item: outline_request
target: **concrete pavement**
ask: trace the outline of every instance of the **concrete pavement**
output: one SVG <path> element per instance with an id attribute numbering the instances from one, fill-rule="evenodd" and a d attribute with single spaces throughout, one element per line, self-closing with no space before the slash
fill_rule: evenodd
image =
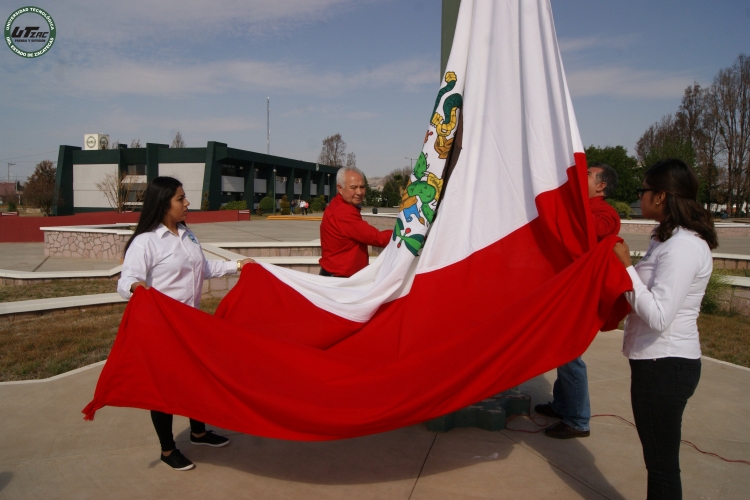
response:
<path id="1" fill-rule="evenodd" d="M 159 461 L 159 445 L 146 410 L 107 407 L 98 412 L 95 422 L 83 422 L 80 411 L 91 398 L 101 365 L 49 381 L 0 384 L 0 413 L 4 418 L 0 431 L 0 498 L 122 498 L 385 499 L 483 499 L 487 498 L 636 499 L 645 497 L 646 474 L 636 429 L 612 417 L 593 417 L 591 437 L 563 441 L 511 430 L 493 433 L 476 429 L 456 429 L 444 434 L 429 433 L 423 424 L 363 438 L 320 443 L 282 441 L 222 431 L 233 440 L 227 448 L 192 447 L 188 442 L 188 422 L 176 416 L 174 429 L 179 448 L 198 465 L 194 471 L 174 472 Z M 705 359 L 702 379 L 686 410 L 682 436 L 701 448 L 734 459 L 750 459 L 749 370 Z M 629 399 L 629 366 L 620 352 L 621 331 L 601 333 L 584 356 L 588 365 L 593 414 L 616 414 L 632 421 Z M 750 466 L 723 462 L 682 445 L 681 454 L 685 498 L 745 499 L 750 488 Z M 520 390 L 532 396 L 532 405 L 550 400 L 554 371 L 523 384 Z M 508 427 L 532 431 L 542 429 L 524 417 L 511 420 Z"/>

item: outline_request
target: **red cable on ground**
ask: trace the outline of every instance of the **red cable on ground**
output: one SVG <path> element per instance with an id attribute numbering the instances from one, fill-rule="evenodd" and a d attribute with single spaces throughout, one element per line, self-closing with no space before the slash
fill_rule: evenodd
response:
<path id="1" fill-rule="evenodd" d="M 506 424 L 506 430 L 517 432 L 528 433 L 533 434 L 541 432 L 547 428 L 549 424 L 549 420 L 544 416 L 540 416 L 540 413 L 527 416 L 533 423 L 542 428 L 532 431 L 519 429 L 515 429 L 507 427 L 507 423 L 510 423 L 514 418 L 526 415 L 514 415 L 507 419 Z M 701 450 L 693 443 L 684 439 L 680 441 L 692 447 L 697 451 L 703 454 L 708 455 L 729 463 L 742 463 L 750 466 L 750 461 L 746 460 L 734 460 L 725 458 L 715 453 Z M 618 415 L 612 414 L 595 414 L 590 418 L 603 417 L 610 417 L 617 418 L 635 428 L 635 424 Z M 538 423 L 538 419 L 544 422 L 545 423 Z"/>

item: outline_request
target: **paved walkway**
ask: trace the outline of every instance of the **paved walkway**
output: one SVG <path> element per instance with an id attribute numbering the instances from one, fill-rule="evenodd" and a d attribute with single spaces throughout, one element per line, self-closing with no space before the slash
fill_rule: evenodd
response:
<path id="1" fill-rule="evenodd" d="M 109 498 L 396 499 L 488 499 L 492 498 L 635 499 L 645 498 L 646 473 L 636 430 L 612 417 L 594 417 L 590 438 L 557 441 L 543 435 L 509 431 L 493 433 L 476 429 L 456 429 L 444 434 L 430 433 L 423 424 L 363 438 L 321 443 L 281 441 L 223 431 L 233 442 L 221 450 L 189 445 L 187 419 L 177 416 L 174 427 L 179 448 L 198 465 L 194 471 L 175 473 L 160 462 L 158 442 L 146 410 L 107 407 L 98 412 L 95 422 L 83 422 L 80 411 L 91 398 L 102 365 L 45 382 L 0 384 L 0 498 Z M 701 448 L 734 459 L 750 459 L 750 401 L 750 370 L 704 359 L 702 380 L 687 407 L 682 436 Z M 621 332 L 600 333 L 584 357 L 588 365 L 593 413 L 617 414 L 632 421 L 629 399 L 629 366 L 620 352 Z M 682 445 L 681 454 L 685 498 L 743 499 L 750 490 L 750 466 L 723 462 Z M 523 384 L 520 390 L 531 395 L 533 404 L 549 400 L 554 371 Z M 514 428 L 537 430 L 527 419 L 518 418 L 509 424 Z"/>

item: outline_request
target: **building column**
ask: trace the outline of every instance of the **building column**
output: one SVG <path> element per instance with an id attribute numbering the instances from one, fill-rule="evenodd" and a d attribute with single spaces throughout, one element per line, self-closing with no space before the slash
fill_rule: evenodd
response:
<path id="1" fill-rule="evenodd" d="M 74 215 L 74 209 L 73 172 L 73 165 L 72 152 L 83 149 L 79 147 L 60 145 L 59 150 L 58 159 L 56 171 L 55 186 L 53 197 L 52 215 Z"/>
<path id="2" fill-rule="evenodd" d="M 332 173 L 330 177 L 329 185 L 330 199 L 329 201 L 333 199 L 336 195 L 337 194 L 336 181 L 336 173 Z"/>
<path id="3" fill-rule="evenodd" d="M 255 175 L 256 173 L 255 162 L 251 162 L 250 166 L 244 169 L 245 181 L 243 198 L 247 205 L 248 209 L 253 210 L 254 203 L 255 185 Z"/>
<path id="4" fill-rule="evenodd" d="M 201 196 L 201 210 L 203 207 L 203 201 L 207 195 L 208 201 L 208 210 L 218 210 L 221 205 L 221 166 L 218 160 L 219 156 L 226 157 L 226 144 L 213 141 L 208 141 L 206 151 L 206 158 L 203 182 L 203 188 Z"/>
<path id="5" fill-rule="evenodd" d="M 159 149 L 165 148 L 168 149 L 170 145 L 151 143 L 146 143 L 146 172 L 147 182 L 150 182 L 159 175 Z M 122 157 L 122 153 L 120 153 L 120 158 Z"/>
<path id="6" fill-rule="evenodd" d="M 302 186 L 301 195 L 302 199 L 306 200 L 310 200 L 311 178 L 311 170 L 305 170 L 302 179 Z"/>
<path id="7" fill-rule="evenodd" d="M 288 168 L 287 173 L 286 193 L 287 199 L 290 203 L 294 198 L 294 183 L 295 179 L 294 177 L 295 173 L 294 168 Z"/>

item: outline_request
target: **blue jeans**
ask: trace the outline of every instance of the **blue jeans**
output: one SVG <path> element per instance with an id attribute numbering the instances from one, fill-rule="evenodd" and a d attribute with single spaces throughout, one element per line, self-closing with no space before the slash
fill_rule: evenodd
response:
<path id="1" fill-rule="evenodd" d="M 554 411 L 563 416 L 564 423 L 580 431 L 587 431 L 591 429 L 589 424 L 591 415 L 586 365 L 580 356 L 574 360 L 562 366 L 557 369 L 557 378 L 553 386 L 553 396 L 552 407 Z"/>

